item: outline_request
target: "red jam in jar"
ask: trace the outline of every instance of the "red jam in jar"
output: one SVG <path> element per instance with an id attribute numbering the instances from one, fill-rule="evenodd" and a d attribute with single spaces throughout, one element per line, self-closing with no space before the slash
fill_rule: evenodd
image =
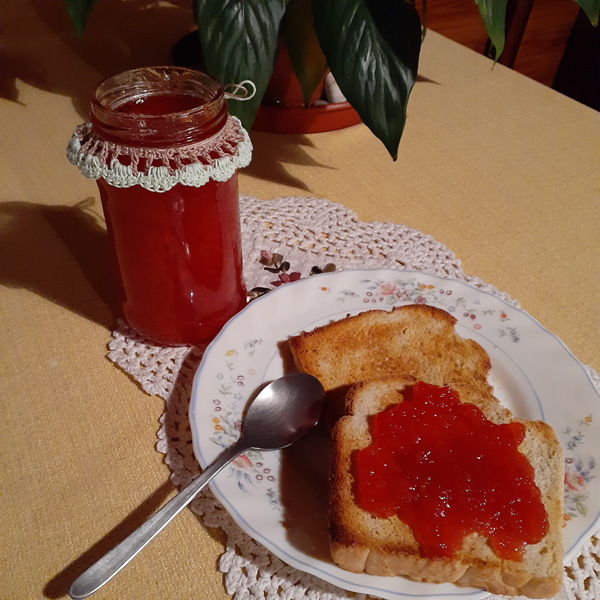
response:
<path id="1" fill-rule="evenodd" d="M 145 184 L 125 185 L 99 177 L 98 183 L 109 236 L 119 274 L 123 315 L 131 327 L 151 341 L 168 345 L 204 345 L 215 336 L 226 321 L 246 305 L 246 293 L 243 278 L 237 171 L 233 169 L 229 177 L 209 177 L 191 184 L 178 181 L 162 190 Z M 148 173 L 168 170 L 170 174 L 186 169 L 196 159 L 190 159 L 190 148 L 198 149 L 199 155 L 210 164 L 220 157 L 232 158 L 232 142 L 226 139 L 222 150 L 215 141 L 229 119 L 223 89 L 217 81 L 202 73 L 175 67 L 156 67 L 129 71 L 104 81 L 97 89 L 92 102 L 91 122 L 94 134 L 110 148 L 119 148 L 115 155 L 119 164 L 128 169 L 135 162 L 135 169 Z M 110 166 L 115 160 L 109 155 L 105 162 Z"/>
<path id="2" fill-rule="evenodd" d="M 356 453 L 354 466 L 356 500 L 360 507 L 383 519 L 395 515 L 411 528 L 426 558 L 451 558 L 462 546 L 463 538 L 473 532 L 485 536 L 496 555 L 503 559 L 521 561 L 526 544 L 538 543 L 546 534 L 548 523 L 539 488 L 535 485 L 533 468 L 518 448 L 525 435 L 525 427 L 520 423 L 495 424 L 485 418 L 481 410 L 472 404 L 461 403 L 456 392 L 447 387 L 440 387 L 419 382 L 404 392 L 404 401 L 374 416 L 371 423 L 372 444 Z"/>

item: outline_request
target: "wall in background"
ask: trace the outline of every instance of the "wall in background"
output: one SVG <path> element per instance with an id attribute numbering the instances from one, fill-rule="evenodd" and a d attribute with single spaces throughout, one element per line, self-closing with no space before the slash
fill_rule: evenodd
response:
<path id="1" fill-rule="evenodd" d="M 535 0 L 514 66 L 515 70 L 548 86 L 552 85 L 579 10 L 577 3 L 573 0 Z M 446 0 L 429 0 L 427 4 L 426 23 L 427 27 L 482 54 L 486 48 L 487 36 L 477 6 L 471 1 L 454 2 Z M 422 7 L 422 2 L 418 2 L 417 7 Z"/>

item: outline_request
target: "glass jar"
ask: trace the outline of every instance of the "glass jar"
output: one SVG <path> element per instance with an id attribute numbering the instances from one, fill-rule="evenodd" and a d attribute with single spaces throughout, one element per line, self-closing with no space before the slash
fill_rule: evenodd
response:
<path id="1" fill-rule="evenodd" d="M 151 342 L 168 345 L 204 345 L 214 337 L 226 321 L 246 305 L 246 292 L 243 277 L 237 170 L 250 162 L 251 144 L 239 121 L 228 114 L 224 90 L 216 80 L 204 73 L 177 67 L 153 67 L 127 71 L 103 81 L 96 89 L 91 106 L 91 124 L 79 126 L 69 144 L 68 157 L 84 174 L 97 180 L 119 278 L 123 316 L 132 328 Z"/>

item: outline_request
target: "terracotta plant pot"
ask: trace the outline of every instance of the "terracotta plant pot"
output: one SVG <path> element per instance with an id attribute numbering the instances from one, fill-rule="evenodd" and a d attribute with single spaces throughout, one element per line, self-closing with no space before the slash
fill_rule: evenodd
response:
<path id="1" fill-rule="evenodd" d="M 305 107 L 302 90 L 299 82 L 294 72 L 285 44 L 280 43 L 278 47 L 278 52 L 270 82 L 263 97 L 263 103 L 268 104 L 283 104 L 287 106 Z M 309 100 L 308 105 L 311 106 L 322 97 L 324 77 Z"/>
<path id="2" fill-rule="evenodd" d="M 323 92 L 323 82 L 317 87 L 307 106 L 305 106 L 299 81 L 294 72 L 285 46 L 280 44 L 273 75 L 255 119 L 252 129 L 259 131 L 294 134 L 315 133 L 340 129 L 360 123 L 361 119 L 348 102 L 329 103 L 322 100 Z M 173 62 L 177 65 L 205 70 L 202 61 L 198 32 L 194 31 L 177 42 L 172 51 Z"/>

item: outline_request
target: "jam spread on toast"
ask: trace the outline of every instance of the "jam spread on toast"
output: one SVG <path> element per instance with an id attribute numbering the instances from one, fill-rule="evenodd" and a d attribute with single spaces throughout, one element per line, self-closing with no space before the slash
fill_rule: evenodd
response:
<path id="1" fill-rule="evenodd" d="M 355 453 L 354 473 L 356 502 L 365 510 L 381 518 L 386 518 L 396 515 L 411 528 L 424 556 L 430 558 L 450 558 L 461 548 L 464 537 L 473 532 L 486 536 L 490 546 L 499 558 L 521 561 L 526 545 L 539 542 L 546 534 L 548 523 L 539 488 L 535 485 L 533 468 L 518 448 L 525 435 L 525 427 L 517 421 L 498 425 L 486 419 L 481 410 L 473 404 L 461 403 L 458 394 L 448 387 L 439 387 L 420 382 L 404 390 L 404 401 L 376 414 L 371 421 L 372 445 Z"/>

